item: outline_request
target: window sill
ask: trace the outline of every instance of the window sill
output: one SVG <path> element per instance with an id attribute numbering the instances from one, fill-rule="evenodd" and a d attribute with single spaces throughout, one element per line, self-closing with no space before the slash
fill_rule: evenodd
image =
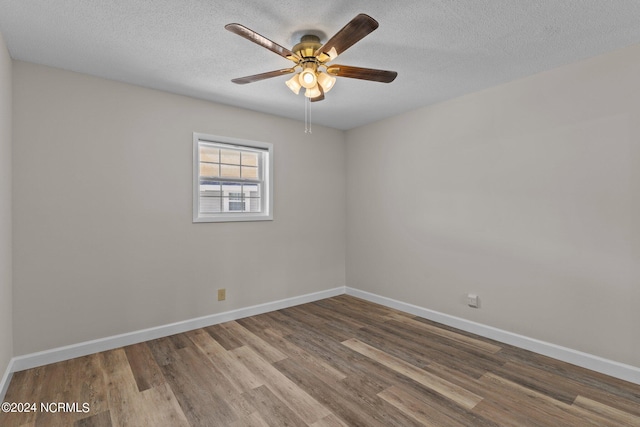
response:
<path id="1" fill-rule="evenodd" d="M 272 221 L 274 216 L 270 215 L 258 214 L 253 215 L 249 214 L 243 214 L 239 215 L 235 214 L 230 214 L 226 215 L 207 216 L 193 217 L 193 223 L 200 223 L 223 222 L 235 222 L 258 221 Z"/>

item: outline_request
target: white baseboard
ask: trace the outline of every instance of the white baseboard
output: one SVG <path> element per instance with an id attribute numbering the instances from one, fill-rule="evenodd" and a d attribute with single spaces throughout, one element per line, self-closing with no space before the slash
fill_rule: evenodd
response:
<path id="1" fill-rule="evenodd" d="M 4 402 L 4 398 L 5 396 L 10 382 L 14 371 L 13 366 L 13 359 L 11 359 L 5 371 L 5 372 L 0 381 L 0 402 Z"/>
<path id="2" fill-rule="evenodd" d="M 229 321 L 235 320 L 323 299 L 346 293 L 344 287 L 336 288 L 285 299 L 206 316 L 151 328 L 52 349 L 40 352 L 14 357 L 9 365 L 8 372 L 15 372 L 57 362 L 117 348 L 184 332 Z M 8 386 L 8 380 L 6 386 L 3 377 L 2 391 Z"/>
<path id="3" fill-rule="evenodd" d="M 524 349 L 575 365 L 640 385 L 640 368 L 557 345 L 524 336 L 457 317 L 449 315 L 357 289 L 346 287 L 346 294 L 412 314 L 449 326 Z"/>

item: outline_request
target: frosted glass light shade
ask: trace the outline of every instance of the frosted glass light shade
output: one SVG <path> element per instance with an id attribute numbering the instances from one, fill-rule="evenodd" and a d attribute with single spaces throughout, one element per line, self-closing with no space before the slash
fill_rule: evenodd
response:
<path id="1" fill-rule="evenodd" d="M 318 84 L 323 87 L 322 88 L 325 93 L 329 92 L 333 87 L 335 83 L 336 79 L 336 78 L 326 73 L 319 73 L 318 78 Z"/>
<path id="2" fill-rule="evenodd" d="M 299 75 L 295 74 L 292 78 L 286 81 L 285 83 L 289 88 L 293 92 L 297 95 L 298 95 L 302 86 L 300 84 L 299 79 Z"/>
<path id="3" fill-rule="evenodd" d="M 322 93 L 316 84 L 311 88 L 307 88 L 307 89 L 305 92 L 305 96 L 309 98 L 314 98 L 320 96 Z"/>

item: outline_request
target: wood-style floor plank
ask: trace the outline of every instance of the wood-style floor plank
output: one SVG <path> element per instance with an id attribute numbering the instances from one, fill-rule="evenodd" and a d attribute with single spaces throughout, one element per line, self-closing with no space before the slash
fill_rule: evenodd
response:
<path id="1" fill-rule="evenodd" d="M 79 420 L 75 422 L 74 427 L 110 427 L 113 425 L 111 420 L 110 411 L 105 411 L 96 414 L 92 416 Z"/>
<path id="2" fill-rule="evenodd" d="M 232 350 L 240 359 L 244 365 L 266 384 L 270 391 L 283 402 L 291 406 L 294 411 L 307 423 L 312 423 L 330 414 L 331 412 L 291 381 L 273 366 L 247 346 L 243 346 Z"/>
<path id="3" fill-rule="evenodd" d="M 261 338 L 235 321 L 222 324 L 221 326 L 245 345 L 247 345 L 253 349 L 269 362 L 272 363 L 285 359 L 287 356 L 274 347 L 268 344 Z"/>
<path id="4" fill-rule="evenodd" d="M 4 399 L 9 402 L 87 402 L 90 411 L 0 413 L 1 427 L 24 427 L 217 426 L 245 427 L 286 426 L 342 427 L 349 426 L 383 427 L 454 426 L 490 427 L 507 426 L 640 426 L 640 386 L 572 365 L 349 296 L 341 296 L 233 321 L 15 373 Z"/>
<path id="5" fill-rule="evenodd" d="M 459 404 L 467 409 L 471 409 L 481 401 L 483 398 L 475 394 L 444 379 L 423 370 L 373 347 L 354 339 L 351 339 L 343 342 L 344 345 L 411 379 L 429 388 Z"/>
<path id="6" fill-rule="evenodd" d="M 503 394 L 507 395 L 509 400 L 514 400 L 518 402 L 520 413 L 526 416 L 527 422 L 544 422 L 550 419 L 555 419 L 559 425 L 594 426 L 615 426 L 616 424 L 601 417 L 595 414 L 590 414 L 580 408 L 566 404 L 551 397 L 519 385 L 496 375 L 492 373 L 487 373 L 480 381 L 488 386 L 487 389 L 500 390 L 500 396 L 494 395 L 492 400 L 497 401 L 501 399 Z"/>
<path id="7" fill-rule="evenodd" d="M 264 330 L 264 334 L 272 345 L 289 355 L 289 358 L 293 360 L 298 364 L 305 367 L 307 370 L 315 372 L 322 377 L 328 377 L 337 381 L 346 378 L 345 374 L 324 361 L 292 343 L 284 337 L 282 337 L 275 333 L 270 329 Z"/>
<path id="8" fill-rule="evenodd" d="M 136 425 L 153 425 L 160 418 L 169 420 L 177 426 L 188 426 L 184 415 L 176 402 L 170 389 L 158 391 L 152 388 L 140 393 L 125 352 L 123 348 L 101 353 L 104 375 L 109 379 L 105 381 L 107 398 L 111 421 L 114 427 L 120 427 Z M 156 398 L 155 393 L 163 393 L 163 399 Z M 158 407 L 159 401 L 163 401 L 163 405 Z"/>
<path id="9" fill-rule="evenodd" d="M 261 416 L 258 412 L 252 412 L 252 413 L 241 418 L 231 424 L 230 427 L 269 427 L 269 425 Z"/>
<path id="10" fill-rule="evenodd" d="M 293 426 L 306 426 L 305 421 L 301 418 L 281 400 L 266 386 L 261 386 L 247 392 L 242 396 L 251 404 L 257 410 L 260 415 L 262 420 L 268 425 Z"/>
<path id="11" fill-rule="evenodd" d="M 174 392 L 181 407 L 190 424 L 195 425 L 226 426 L 237 419 L 245 413 L 237 413 L 234 407 L 232 398 L 238 394 L 231 384 L 221 375 L 216 372 L 215 368 L 207 358 L 203 357 L 192 348 L 188 347 L 183 349 L 175 350 L 175 362 L 161 367 L 168 384 Z"/>
<path id="12" fill-rule="evenodd" d="M 386 317 L 390 319 L 406 325 L 410 325 L 424 331 L 427 331 L 433 334 L 442 336 L 452 341 L 458 342 L 476 349 L 490 353 L 496 353 L 502 350 L 500 346 L 454 332 L 447 330 L 425 323 L 416 320 L 405 315 L 392 314 Z"/>
<path id="13" fill-rule="evenodd" d="M 155 362 L 152 354 L 147 345 L 141 343 L 125 347 L 124 349 L 139 390 L 141 392 L 164 383 L 165 381 L 160 368 Z"/>
<path id="14" fill-rule="evenodd" d="M 462 372 L 474 377 L 479 378 L 487 371 L 503 365 L 506 361 L 501 352 L 493 354 L 482 351 L 477 351 L 468 347 L 459 345 L 458 341 L 451 341 L 441 336 L 390 320 L 384 323 L 367 327 L 354 334 L 355 338 L 375 344 L 376 346 L 385 347 L 391 352 L 397 352 L 399 357 L 407 360 L 411 357 L 417 357 L 413 363 L 420 364 L 426 364 L 435 362 L 449 365 Z M 472 359 L 475 363 L 467 363 Z"/>
<path id="15" fill-rule="evenodd" d="M 414 425 L 409 418 L 404 416 L 397 410 L 392 411 L 386 410 L 377 394 L 383 388 L 367 376 L 352 376 L 340 381 L 335 382 L 330 379 L 312 375 L 303 368 L 288 358 L 277 363 L 277 368 L 303 389 L 309 390 L 312 397 L 326 406 L 334 414 L 347 425 L 376 427 L 401 425 L 407 427 Z"/>
<path id="16" fill-rule="evenodd" d="M 326 417 L 312 424 L 311 423 L 311 427 L 349 427 L 345 423 L 336 416 L 333 414 L 331 414 Z"/>
<path id="17" fill-rule="evenodd" d="M 421 400 L 414 397 L 409 393 L 396 386 L 393 386 L 377 394 L 382 398 L 409 416 L 425 426 L 432 427 L 447 425 L 452 427 L 457 426 L 464 427 L 464 425 L 453 420 L 446 415 L 446 413 L 435 411 Z"/>
<path id="18" fill-rule="evenodd" d="M 640 426 L 640 417 L 636 416 L 624 411 L 615 408 L 603 403 L 578 395 L 572 405 L 582 408 L 599 415 L 608 420 L 610 420 L 620 426 L 627 426 L 631 427 L 636 426 Z"/>

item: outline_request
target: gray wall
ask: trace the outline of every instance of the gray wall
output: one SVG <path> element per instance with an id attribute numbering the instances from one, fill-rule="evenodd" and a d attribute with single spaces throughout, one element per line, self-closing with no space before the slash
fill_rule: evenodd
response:
<path id="1" fill-rule="evenodd" d="M 640 366 L 640 87 L 640 45 L 614 52 L 347 132 L 347 166 L 348 192 L 347 285 L 352 287 L 632 365 Z M 481 309 L 467 308 L 465 297 L 468 292 L 479 294 Z"/>
<path id="2" fill-rule="evenodd" d="M 12 63 L 3 38 L 0 33 L 0 379 L 4 373 L 13 355 L 12 296 L 12 150 Z"/>
<path id="3" fill-rule="evenodd" d="M 14 312 L 15 354 L 19 355 L 324 290 L 345 285 L 346 209 L 344 132 L 314 125 L 314 134 L 306 136 L 299 122 L 65 71 L 16 61 L 14 65 Z M 275 191 L 274 221 L 231 223 L 192 223 L 192 135 L 193 131 L 274 143 Z M 216 288 L 227 288 L 227 302 L 216 302 Z"/>

